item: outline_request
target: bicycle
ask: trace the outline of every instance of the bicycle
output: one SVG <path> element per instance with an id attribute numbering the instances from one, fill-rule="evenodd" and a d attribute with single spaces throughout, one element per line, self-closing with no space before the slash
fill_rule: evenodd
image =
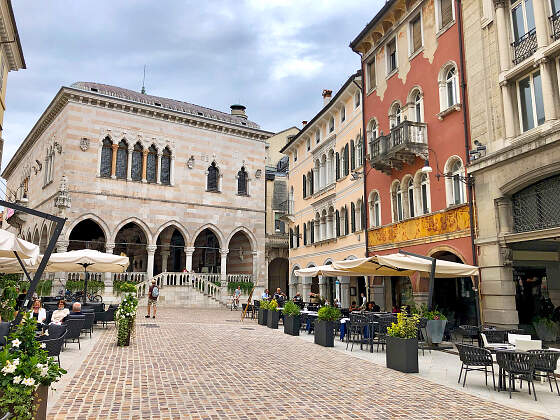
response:
<path id="1" fill-rule="evenodd" d="M 234 296 L 230 297 L 232 298 L 230 309 L 232 312 L 235 308 L 236 311 L 239 310 L 239 297 Z"/>

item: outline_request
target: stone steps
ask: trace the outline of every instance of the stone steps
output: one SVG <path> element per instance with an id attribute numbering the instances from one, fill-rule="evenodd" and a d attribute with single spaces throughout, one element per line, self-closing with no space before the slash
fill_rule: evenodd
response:
<path id="1" fill-rule="evenodd" d="M 198 290 L 190 286 L 167 286 L 160 289 L 160 294 L 158 300 L 158 305 L 165 306 L 177 306 L 189 308 L 221 308 L 225 306 L 212 297 L 204 295 Z M 147 305 L 147 297 L 145 297 L 140 299 L 140 305 Z"/>

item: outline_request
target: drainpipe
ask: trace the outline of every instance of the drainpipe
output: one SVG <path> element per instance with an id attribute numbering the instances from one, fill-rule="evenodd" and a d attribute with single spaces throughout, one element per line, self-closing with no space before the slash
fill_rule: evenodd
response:
<path id="1" fill-rule="evenodd" d="M 459 43 L 460 61 L 461 85 L 461 93 L 463 100 L 463 106 L 462 108 L 463 116 L 465 151 L 465 155 L 467 166 L 470 162 L 470 140 L 468 124 L 468 112 L 467 85 L 465 77 L 465 66 L 464 51 L 463 32 L 462 9 L 462 4 L 461 0 L 456 0 L 456 7 L 458 30 Z M 467 195 L 469 214 L 471 245 L 472 257 L 473 265 L 477 266 L 477 257 L 475 241 L 474 212 L 474 179 L 470 175 L 466 177 Z M 480 310 L 480 269 L 479 272 L 478 281 L 474 284 L 476 289 L 475 293 L 477 298 L 476 306 L 477 318 L 477 322 L 480 326 L 482 322 Z"/>

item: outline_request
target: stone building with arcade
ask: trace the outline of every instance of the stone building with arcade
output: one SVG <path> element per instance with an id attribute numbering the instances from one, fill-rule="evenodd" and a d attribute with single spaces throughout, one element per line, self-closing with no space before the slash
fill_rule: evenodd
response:
<path id="1" fill-rule="evenodd" d="M 68 218 L 57 244 L 57 252 L 86 248 L 115 253 L 125 253 L 130 259 L 129 273 L 123 275 L 138 280 L 173 272 L 194 272 L 217 281 L 252 281 L 259 286 L 266 286 L 265 245 L 265 170 L 266 141 L 272 135 L 247 118 L 244 105 L 232 105 L 230 114 L 180 101 L 158 97 L 99 83 L 79 82 L 61 88 L 22 143 L 1 175 L 7 180 L 8 199 L 30 207 Z M 24 238 L 45 248 L 53 227 L 27 215 L 16 213 L 5 218 L 4 226 L 12 226 Z M 111 286 L 111 275 L 106 276 L 106 288 Z M 176 283 L 167 275 L 162 281 Z"/>

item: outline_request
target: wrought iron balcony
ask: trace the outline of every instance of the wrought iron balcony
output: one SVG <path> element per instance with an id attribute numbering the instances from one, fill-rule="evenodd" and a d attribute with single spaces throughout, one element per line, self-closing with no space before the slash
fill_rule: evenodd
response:
<path id="1" fill-rule="evenodd" d="M 412 164 L 416 157 L 425 157 L 428 150 L 427 124 L 414 122 L 406 120 L 392 129 L 390 134 L 376 138 L 369 143 L 370 151 L 370 163 L 372 167 L 385 173 L 390 174 L 392 169 L 402 169 L 403 164 Z"/>
<path id="2" fill-rule="evenodd" d="M 536 31 L 537 30 L 533 29 L 527 33 L 517 40 L 512 43 L 514 57 L 512 62 L 516 65 L 520 63 L 526 59 L 532 56 L 536 51 L 538 46 L 537 39 Z"/>
<path id="3" fill-rule="evenodd" d="M 560 39 L 560 10 L 553 15 L 549 17 L 551 24 L 552 35 L 550 36 L 555 40 L 556 40 Z"/>

